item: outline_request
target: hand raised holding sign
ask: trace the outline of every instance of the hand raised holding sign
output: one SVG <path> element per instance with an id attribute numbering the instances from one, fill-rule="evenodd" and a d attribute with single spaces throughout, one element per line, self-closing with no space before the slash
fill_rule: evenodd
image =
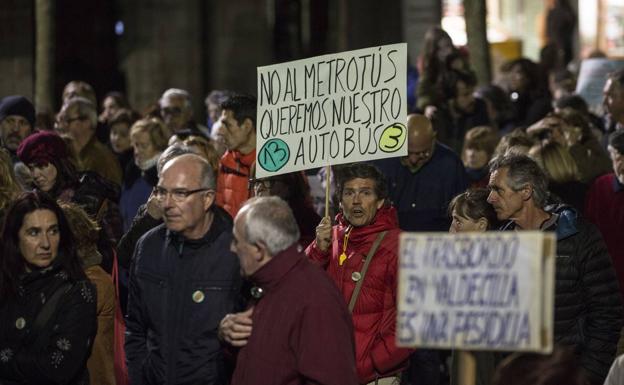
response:
<path id="1" fill-rule="evenodd" d="M 320 250 L 324 252 L 328 251 L 330 245 L 332 241 L 331 229 L 332 231 L 331 218 L 328 216 L 324 216 L 316 229 L 316 240 L 317 246 Z"/>

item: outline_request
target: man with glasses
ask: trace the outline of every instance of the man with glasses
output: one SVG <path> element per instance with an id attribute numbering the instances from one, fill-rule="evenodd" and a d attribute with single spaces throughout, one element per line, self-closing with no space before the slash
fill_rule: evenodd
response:
<path id="1" fill-rule="evenodd" d="M 424 115 L 410 114 L 407 119 L 408 137 L 408 156 L 401 158 L 390 158 L 377 161 L 376 164 L 386 176 L 388 183 L 389 199 L 398 210 L 399 224 L 403 231 L 447 231 L 450 225 L 450 220 L 446 211 L 449 203 L 454 196 L 466 190 L 468 183 L 464 167 L 459 157 L 448 147 L 438 142 L 431 123 Z"/>
<path id="2" fill-rule="evenodd" d="M 168 161 L 161 170 L 154 194 L 162 209 L 164 223 L 146 233 L 137 243 L 131 270 L 127 323 L 126 352 L 131 384 L 219 384 L 226 383 L 224 360 L 216 333 L 219 322 L 226 314 L 239 310 L 241 279 L 238 258 L 229 250 L 232 239 L 232 222 L 227 213 L 213 205 L 215 196 L 215 178 L 211 167 L 203 158 L 194 154 L 185 154 Z"/>
<path id="3" fill-rule="evenodd" d="M 78 162 L 77 167 L 79 171 L 92 171 L 113 182 L 121 186 L 122 178 L 122 171 L 117 158 L 110 149 L 96 139 L 97 117 L 97 113 L 95 105 L 87 99 L 82 97 L 74 97 L 67 100 L 63 106 L 58 116 L 58 123 L 57 131 L 69 141 Z"/>
<path id="4" fill-rule="evenodd" d="M 209 130 L 205 127 L 194 122 L 190 95 L 187 90 L 172 88 L 165 91 L 159 100 L 160 114 L 164 122 L 171 132 L 172 135 L 183 129 L 187 129 L 199 132 L 205 136 L 209 136 Z"/>

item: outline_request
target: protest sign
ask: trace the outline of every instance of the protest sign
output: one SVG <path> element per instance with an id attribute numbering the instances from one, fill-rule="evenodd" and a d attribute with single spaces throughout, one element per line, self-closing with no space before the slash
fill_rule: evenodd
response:
<path id="1" fill-rule="evenodd" d="M 257 156 L 256 177 L 265 177 L 323 166 L 407 155 L 406 103 L 406 43 L 401 43 L 333 54 L 257 68 Z"/>
<path id="2" fill-rule="evenodd" d="M 577 83 L 576 91 L 587 103 L 591 111 L 602 115 L 603 91 L 607 78 L 608 74 L 624 67 L 624 60 L 617 60 L 605 58 L 591 58 L 582 61 Z"/>
<path id="3" fill-rule="evenodd" d="M 398 346 L 452 349 L 521 351 L 548 352 L 552 350 L 553 337 L 554 273 L 556 239 L 553 234 L 538 232 L 488 232 L 451 234 L 443 233 L 403 233 L 400 240 L 399 291 L 397 329 L 397 342 Z"/>

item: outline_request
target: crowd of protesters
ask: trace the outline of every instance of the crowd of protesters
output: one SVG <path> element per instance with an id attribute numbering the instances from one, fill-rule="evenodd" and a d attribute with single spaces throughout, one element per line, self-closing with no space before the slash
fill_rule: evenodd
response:
<path id="1" fill-rule="evenodd" d="M 546 63 L 519 58 L 503 65 L 501 81 L 479 87 L 467 52 L 454 46 L 448 34 L 438 26 L 427 33 L 417 68 L 410 68 L 415 85 L 406 122 L 408 156 L 334 166 L 331 175 L 313 170 L 263 178 L 256 178 L 256 97 L 231 91 L 212 91 L 206 99 L 207 125 L 199 124 L 189 92 L 178 88 L 166 89 L 149 111 L 135 112 L 122 93 L 110 91 L 98 105 L 94 89 L 82 80 L 69 82 L 62 93 L 63 106 L 53 119 L 45 119 L 27 98 L 16 94 L 0 99 L 0 213 L 2 241 L 0 257 L 0 384 L 377 384 L 432 385 L 458 383 L 455 352 L 397 347 L 396 341 L 398 241 L 401 231 L 551 231 L 557 235 L 554 324 L 555 351 L 551 355 L 475 352 L 478 384 L 619 384 L 624 376 L 624 307 L 624 245 L 619 238 L 624 224 L 624 69 L 605 78 L 603 114 L 597 116 L 574 90 L 575 76 L 564 65 L 571 60 L 570 46 L 550 44 L 562 60 Z M 323 193 L 315 186 L 331 184 L 330 216 L 325 216 Z"/>

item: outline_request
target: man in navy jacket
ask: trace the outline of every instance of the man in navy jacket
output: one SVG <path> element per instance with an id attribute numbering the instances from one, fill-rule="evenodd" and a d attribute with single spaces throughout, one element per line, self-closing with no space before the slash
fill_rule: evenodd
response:
<path id="1" fill-rule="evenodd" d="M 239 309 L 241 282 L 238 259 L 229 249 L 232 238 L 232 220 L 226 212 L 213 204 L 215 195 L 215 179 L 210 165 L 198 155 L 186 154 L 173 159 L 165 164 L 154 192 L 162 207 L 164 223 L 151 230 L 140 239 L 135 250 L 130 280 L 126 340 L 125 346 L 130 380 L 133 385 L 150 384 L 191 384 L 214 385 L 227 383 L 224 360 L 217 332 L 219 322 L 225 315 Z"/>

